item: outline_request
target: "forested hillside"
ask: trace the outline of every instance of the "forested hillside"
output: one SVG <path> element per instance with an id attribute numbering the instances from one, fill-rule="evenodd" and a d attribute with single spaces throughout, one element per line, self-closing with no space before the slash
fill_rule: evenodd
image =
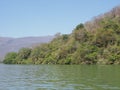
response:
<path id="1" fill-rule="evenodd" d="M 94 19 L 83 24 L 80 24 L 75 27 L 71 34 L 67 35 L 68 34 L 59 35 L 61 34 L 56 35 L 56 38 L 49 43 L 40 45 L 39 46 L 32 49 L 26 48 L 22 48 L 18 53 L 12 52 L 7 54 L 4 60 L 4 63 L 9 64 L 120 64 L 120 6 L 113 8 L 111 11 L 99 16 L 94 18 Z"/>
<path id="2" fill-rule="evenodd" d="M 51 41 L 54 37 L 55 36 L 44 36 L 40 37 L 29 37 L 15 38 L 1 37 L 0 38 L 0 61 L 3 61 L 5 55 L 9 52 L 18 52 L 19 49 L 25 47 L 29 47 L 30 48 L 34 46 L 38 46 L 36 45 L 43 43 L 47 43 Z"/>

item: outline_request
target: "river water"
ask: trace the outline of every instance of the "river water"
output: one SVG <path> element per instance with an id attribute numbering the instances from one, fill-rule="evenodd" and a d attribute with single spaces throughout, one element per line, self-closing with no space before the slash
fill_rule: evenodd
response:
<path id="1" fill-rule="evenodd" d="M 0 90 L 120 90 L 120 66 L 118 65 L 10 65 L 0 64 Z"/>

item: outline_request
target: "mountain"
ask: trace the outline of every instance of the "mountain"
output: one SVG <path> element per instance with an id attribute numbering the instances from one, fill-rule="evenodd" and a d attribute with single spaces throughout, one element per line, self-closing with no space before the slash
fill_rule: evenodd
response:
<path id="1" fill-rule="evenodd" d="M 120 64 L 120 6 L 117 6 L 110 11 L 104 14 L 98 16 L 94 18 L 94 19 L 83 24 L 83 23 L 77 25 L 74 29 L 71 34 L 67 34 L 59 35 L 55 38 L 49 43 L 40 45 L 40 46 L 35 47 L 31 50 L 27 49 L 22 49 L 17 53 L 11 53 L 7 54 L 7 55 L 3 62 L 5 63 L 14 64 Z"/>
<path id="2" fill-rule="evenodd" d="M 47 43 L 51 41 L 54 37 L 55 36 L 44 36 L 42 37 L 30 37 L 16 38 L 2 37 L 0 37 L 0 59 L 2 60 L 7 53 L 10 52 L 17 52 L 19 49 L 25 47 L 23 48 L 28 47 L 33 47 L 39 44 L 43 43 Z"/>

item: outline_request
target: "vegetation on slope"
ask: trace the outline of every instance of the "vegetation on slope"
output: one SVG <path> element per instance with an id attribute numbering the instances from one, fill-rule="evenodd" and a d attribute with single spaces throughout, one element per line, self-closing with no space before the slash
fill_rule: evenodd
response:
<path id="1" fill-rule="evenodd" d="M 12 52 L 7 54 L 4 60 L 4 63 L 7 64 L 120 64 L 120 7 L 118 6 L 111 10 L 110 12 L 106 13 L 105 14 L 95 18 L 94 20 L 84 23 L 86 24 L 81 24 L 77 25 L 75 29 L 73 30 L 71 34 L 67 35 L 68 34 L 62 34 L 64 35 L 57 34 L 55 39 L 49 43 L 47 44 L 42 44 L 32 49 L 26 48 L 22 48 L 18 53 Z"/>

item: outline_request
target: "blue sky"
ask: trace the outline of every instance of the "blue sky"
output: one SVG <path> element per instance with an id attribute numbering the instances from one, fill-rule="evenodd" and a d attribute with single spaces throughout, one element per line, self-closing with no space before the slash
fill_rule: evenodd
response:
<path id="1" fill-rule="evenodd" d="M 86 22 L 86 21 L 90 20 L 95 16 L 102 14 L 110 10 L 114 7 L 118 5 L 120 5 L 120 0 L 0 0 L 0 36 L 5 37 L 19 37 L 36 36 L 40 36 L 53 35 L 57 33 L 58 32 L 60 32 L 64 34 L 71 33 L 74 28 L 77 24 Z"/>

